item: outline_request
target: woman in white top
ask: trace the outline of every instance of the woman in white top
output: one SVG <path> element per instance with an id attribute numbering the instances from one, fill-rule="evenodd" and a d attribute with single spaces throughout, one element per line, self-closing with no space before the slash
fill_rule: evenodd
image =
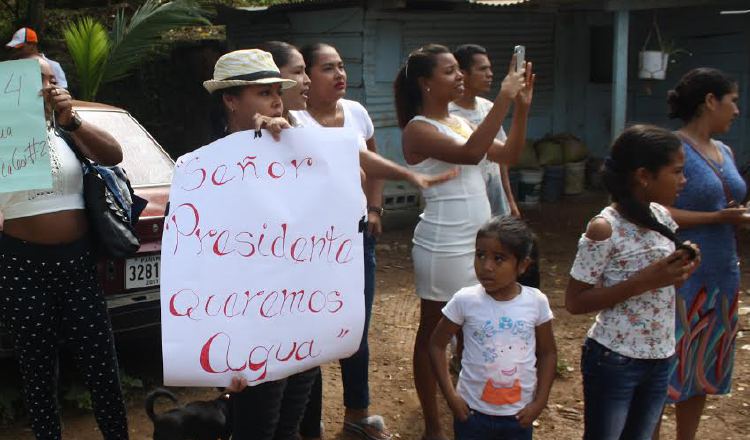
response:
<path id="1" fill-rule="evenodd" d="M 462 118 L 450 115 L 448 105 L 463 93 L 463 77 L 456 60 L 447 47 L 430 44 L 413 52 L 399 72 L 394 85 L 398 122 L 403 131 L 403 151 L 407 164 L 419 172 L 433 173 L 459 165 L 459 177 L 440 186 L 422 191 L 427 205 L 414 232 L 412 257 L 414 261 L 417 294 L 421 298 L 419 327 L 414 348 L 414 378 L 425 421 L 425 439 L 446 439 L 440 422 L 436 396 L 437 383 L 429 359 L 429 338 L 441 316 L 441 309 L 457 290 L 477 283 L 473 268 L 475 237 L 480 226 L 490 218 L 490 210 L 483 175 L 478 163 L 486 156 L 494 162 L 513 164 L 519 159 L 523 145 L 509 140 L 508 147 L 495 139 L 508 108 L 519 93 L 532 94 L 534 78 L 529 62 L 522 72 L 509 71 L 503 82 L 493 108 L 475 130 Z M 512 128 L 511 136 L 522 131 Z"/>
<path id="2" fill-rule="evenodd" d="M 49 126 L 56 119 L 57 127 L 48 128 L 47 142 L 39 152 L 51 162 L 53 186 L 50 190 L 35 190 L 0 193 L 0 211 L 4 220 L 0 242 L 0 318 L 12 336 L 23 382 L 24 399 L 30 416 L 32 431 L 37 439 L 60 439 L 61 431 L 56 392 L 58 343 L 62 339 L 71 351 L 91 393 L 95 416 L 104 439 L 128 439 L 128 432 L 111 327 L 105 302 L 98 282 L 92 244 L 88 237 L 88 223 L 84 208 L 82 166 L 72 149 L 76 147 L 82 155 L 104 165 L 115 165 L 122 160 L 121 147 L 111 135 L 78 117 L 72 108 L 72 98 L 66 90 L 57 86 L 54 74 L 48 62 L 39 55 L 34 55 L 41 67 L 45 116 Z M 65 132 L 65 141 L 59 129 Z"/>
<path id="3" fill-rule="evenodd" d="M 364 190 L 367 202 L 367 229 L 364 234 L 365 288 L 365 326 L 359 350 L 349 358 L 341 360 L 341 366 L 345 408 L 344 425 L 345 430 L 366 438 L 377 439 L 391 439 L 381 416 L 368 414 L 370 401 L 368 378 L 369 355 L 368 330 L 374 297 L 375 279 L 375 238 L 381 233 L 382 197 L 383 179 L 406 180 L 421 188 L 425 188 L 456 176 L 453 170 L 438 176 L 429 176 L 411 171 L 377 155 L 373 124 L 366 109 L 356 101 L 344 99 L 347 85 L 347 76 L 341 56 L 335 48 L 327 44 L 317 43 L 300 49 L 311 82 L 305 111 L 293 112 L 293 116 L 304 126 L 349 127 L 361 133 L 363 150 L 360 155 L 361 165 L 364 171 Z M 307 413 L 301 427 L 302 437 L 308 439 L 316 439 L 321 437 L 319 426 L 322 401 L 322 389 L 316 385 L 311 396 Z"/>

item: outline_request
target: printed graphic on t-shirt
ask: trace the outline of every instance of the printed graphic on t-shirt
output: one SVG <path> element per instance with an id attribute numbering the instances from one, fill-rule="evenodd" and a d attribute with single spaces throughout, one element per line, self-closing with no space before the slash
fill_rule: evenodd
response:
<path id="1" fill-rule="evenodd" d="M 534 348 L 535 328 L 532 322 L 521 320 L 515 320 L 506 316 L 502 316 L 496 322 L 487 320 L 481 330 L 475 331 L 470 335 L 482 349 L 482 353 L 487 379 L 481 396 L 481 400 L 493 405 L 504 405 L 518 403 L 521 399 L 522 392 L 521 383 L 521 373 L 523 362 Z"/>

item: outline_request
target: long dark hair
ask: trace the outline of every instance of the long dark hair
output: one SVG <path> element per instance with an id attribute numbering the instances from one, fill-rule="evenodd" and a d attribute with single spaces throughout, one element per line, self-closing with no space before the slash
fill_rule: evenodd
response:
<path id="1" fill-rule="evenodd" d="M 291 56 L 294 51 L 300 50 L 293 45 L 282 41 L 267 41 L 260 44 L 258 48 L 271 54 L 275 64 L 279 68 L 286 66 L 290 61 Z"/>
<path id="2" fill-rule="evenodd" d="M 299 50 L 302 55 L 306 65 L 306 73 L 310 76 L 312 66 L 317 62 L 317 52 L 326 47 L 330 47 L 337 51 L 336 47 L 326 43 L 319 42 L 315 43 L 306 45 Z"/>
<path id="3" fill-rule="evenodd" d="M 437 55 L 451 53 L 446 46 L 435 44 L 429 44 L 410 53 L 405 64 L 400 69 L 394 82 L 395 105 L 399 127 L 403 129 L 413 117 L 417 115 L 421 108 L 423 101 L 422 93 L 418 79 L 431 77 L 436 64 Z"/>
<path id="4" fill-rule="evenodd" d="M 680 242 L 672 230 L 657 220 L 648 205 L 637 200 L 632 193 L 633 181 L 633 173 L 641 167 L 652 173 L 656 173 L 662 168 L 670 164 L 681 147 L 681 141 L 670 131 L 651 125 L 634 125 L 623 131 L 614 142 L 611 148 L 610 157 L 606 158 L 602 173 L 604 186 L 610 194 L 613 202 L 617 203 L 620 213 L 629 221 L 657 232 L 679 245 Z"/>
<path id="5" fill-rule="evenodd" d="M 737 85 L 736 81 L 718 69 L 701 67 L 691 70 L 682 77 L 673 90 L 668 91 L 667 102 L 669 106 L 669 118 L 679 118 L 687 123 L 701 114 L 701 105 L 705 102 L 706 95 L 710 93 L 720 100 L 723 96 L 736 90 Z"/>
<path id="6" fill-rule="evenodd" d="M 211 94 L 211 103 L 209 112 L 209 116 L 211 123 L 211 139 L 216 140 L 230 134 L 228 130 L 229 111 L 224 102 L 224 95 L 239 96 L 245 86 L 236 86 L 217 90 Z"/>

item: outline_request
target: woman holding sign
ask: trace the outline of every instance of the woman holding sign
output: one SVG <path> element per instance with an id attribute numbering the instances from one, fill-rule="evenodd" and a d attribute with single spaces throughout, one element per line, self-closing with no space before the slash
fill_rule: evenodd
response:
<path id="1" fill-rule="evenodd" d="M 414 378 L 425 421 L 425 440 L 446 439 L 440 423 L 436 394 L 437 384 L 429 359 L 429 343 L 431 335 L 442 315 L 441 310 L 457 290 L 478 283 L 473 269 L 476 230 L 490 218 L 490 208 L 480 162 L 485 156 L 493 162 L 511 164 L 517 161 L 524 145 L 512 137 L 525 133 L 526 117 L 514 117 L 509 139 L 503 144 L 495 139 L 509 106 L 515 102 L 516 111 L 528 111 L 533 91 L 534 77 L 528 62 L 522 70 L 515 71 L 515 58 L 490 111 L 475 129 L 465 119 L 450 114 L 448 105 L 463 94 L 463 76 L 454 55 L 444 46 L 431 44 L 412 52 L 398 74 L 394 86 L 398 122 L 403 131 L 402 144 L 406 162 L 415 170 L 422 172 L 437 172 L 460 165 L 461 172 L 458 178 L 444 185 L 422 192 L 427 204 L 414 233 L 412 256 L 414 263 L 416 291 L 421 300 L 419 325 L 414 348 Z"/>
<path id="2" fill-rule="evenodd" d="M 223 113 L 226 135 L 241 131 L 267 129 L 277 138 L 282 130 L 292 127 L 283 116 L 282 89 L 289 90 L 297 85 L 296 81 L 282 78 L 269 53 L 256 49 L 234 51 L 224 55 L 217 61 L 214 72 L 214 79 L 204 82 L 204 87 L 219 100 Z M 290 439 L 296 437 L 299 423 L 309 396 L 309 391 L 319 369 L 315 368 L 280 380 L 265 382 L 248 388 L 246 379 L 235 378 L 229 390 L 234 392 L 232 400 L 232 437 L 241 440 L 259 440 Z"/>
<path id="3" fill-rule="evenodd" d="M 42 93 L 48 130 L 46 143 L 41 147 L 40 158 L 48 155 L 52 168 L 52 189 L 0 193 L 0 211 L 5 219 L 0 244 L 0 317 L 12 336 L 23 382 L 24 397 L 30 417 L 32 430 L 37 439 L 61 439 L 61 432 L 57 398 L 57 372 L 58 342 L 62 339 L 71 351 L 90 391 L 96 419 L 104 439 L 128 439 L 128 432 L 112 332 L 105 301 L 96 277 L 96 267 L 84 208 L 82 166 L 72 149 L 76 148 L 85 156 L 101 165 L 115 165 L 123 159 L 120 145 L 110 135 L 78 117 L 72 107 L 72 100 L 67 91 L 57 86 L 52 69 L 45 59 L 37 55 L 42 77 Z M 58 128 L 67 132 L 76 144 L 70 146 L 58 133 Z"/>

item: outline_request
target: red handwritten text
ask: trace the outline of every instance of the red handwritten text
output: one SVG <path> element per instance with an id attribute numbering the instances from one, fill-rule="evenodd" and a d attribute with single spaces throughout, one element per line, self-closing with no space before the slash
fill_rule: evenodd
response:
<path id="1" fill-rule="evenodd" d="M 184 317 L 197 321 L 214 317 L 220 317 L 229 319 L 251 315 L 256 315 L 265 319 L 304 314 L 334 314 L 340 311 L 344 305 L 342 292 L 335 290 L 325 291 L 318 289 L 302 289 L 246 290 L 242 292 L 201 294 L 193 289 L 186 288 L 173 293 L 169 299 L 169 313 L 175 317 Z"/>
<path id="2" fill-rule="evenodd" d="M 200 156 L 195 156 L 180 166 L 189 177 L 189 182 L 183 185 L 182 189 L 188 191 L 194 191 L 209 185 L 220 187 L 233 182 L 240 182 L 268 178 L 275 180 L 286 178 L 300 179 L 301 169 L 313 167 L 313 160 L 310 156 L 282 162 L 276 161 L 265 162 L 261 163 L 257 155 L 252 156 L 248 155 L 233 164 L 220 164 L 215 166 L 205 167 L 200 164 Z"/>
<path id="3" fill-rule="evenodd" d="M 243 353 L 239 356 L 235 353 L 236 347 L 232 346 L 231 338 L 227 333 L 220 332 L 214 334 L 203 344 L 199 359 L 201 369 L 206 372 L 216 374 L 232 371 L 239 371 L 248 370 L 253 376 L 248 378 L 248 382 L 256 382 L 266 378 L 269 364 L 276 364 L 305 361 L 305 359 L 318 357 L 321 353 L 315 350 L 314 346 L 315 342 L 313 339 L 307 341 L 284 343 L 272 343 L 268 345 L 260 345 L 241 349 Z"/>
<path id="4" fill-rule="evenodd" d="M 290 260 L 296 263 L 329 262 L 330 263 L 345 264 L 352 261 L 351 251 L 353 246 L 353 241 L 342 234 L 336 235 L 335 226 L 331 226 L 321 233 L 308 236 L 293 235 L 288 230 L 288 225 L 284 222 L 273 228 L 275 232 L 269 231 L 268 224 L 263 223 L 259 230 L 249 231 L 230 230 L 219 226 L 201 226 L 200 212 L 194 204 L 184 203 L 175 208 L 165 225 L 165 229 L 175 234 L 173 254 L 177 254 L 181 247 L 196 249 L 196 254 L 202 254 L 205 248 L 214 255 L 220 257 L 236 255 L 246 258 L 257 257 L 272 257 Z"/>

